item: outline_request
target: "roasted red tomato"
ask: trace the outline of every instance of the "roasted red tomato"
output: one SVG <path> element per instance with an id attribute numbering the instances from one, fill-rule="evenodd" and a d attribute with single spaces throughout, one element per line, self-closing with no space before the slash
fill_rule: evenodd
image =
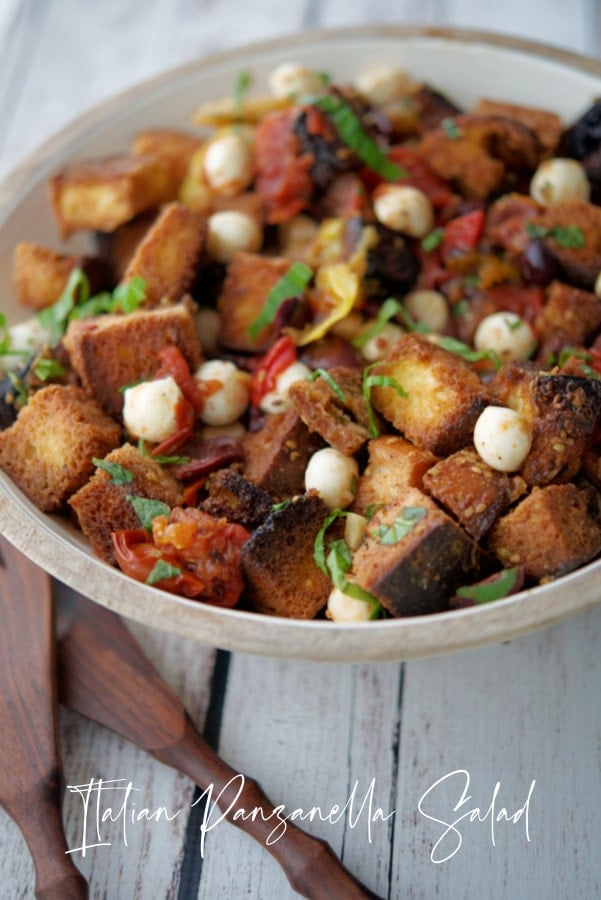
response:
<path id="1" fill-rule="evenodd" d="M 257 173 L 255 189 L 265 200 L 267 211 L 267 222 L 274 224 L 284 222 L 305 208 L 313 193 L 313 183 L 309 171 L 313 162 L 312 154 L 301 154 L 298 139 L 294 132 L 294 121 L 299 111 L 291 109 L 272 113 L 266 116 L 257 127 L 254 142 Z"/>
<path id="2" fill-rule="evenodd" d="M 260 362 L 252 377 L 251 386 L 251 404 L 257 408 L 263 396 L 275 388 L 276 378 L 280 374 L 293 363 L 297 360 L 297 349 L 289 335 L 285 335 L 277 340 Z"/>
<path id="3" fill-rule="evenodd" d="M 467 252 L 476 248 L 482 235 L 485 221 L 485 215 L 482 209 L 476 209 L 450 220 L 445 227 L 442 249 L 443 257 L 455 252 Z"/>

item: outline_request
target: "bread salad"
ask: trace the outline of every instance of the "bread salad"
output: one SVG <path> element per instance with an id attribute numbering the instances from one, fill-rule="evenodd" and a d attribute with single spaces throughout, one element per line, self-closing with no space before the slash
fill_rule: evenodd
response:
<path id="1" fill-rule="evenodd" d="M 194 113 L 196 131 L 152 130 L 134 135 L 128 153 L 68 164 L 49 179 L 49 196 L 60 239 L 88 231 L 96 250 L 86 257 L 23 241 L 14 250 L 14 291 L 30 315 L 16 325 L 1 319 L 0 466 L 40 511 L 71 517 L 101 559 L 141 582 L 200 602 L 278 616 L 351 622 L 439 612 L 496 600 L 563 575 L 593 560 L 601 552 L 601 101 L 568 124 L 552 112 L 484 98 L 465 111 L 433 87 L 388 64 L 360 73 L 354 84 L 335 85 L 328 76 L 290 62 L 270 73 L 266 95 L 256 93 L 250 72 L 241 73 L 229 97 L 204 105 Z"/>

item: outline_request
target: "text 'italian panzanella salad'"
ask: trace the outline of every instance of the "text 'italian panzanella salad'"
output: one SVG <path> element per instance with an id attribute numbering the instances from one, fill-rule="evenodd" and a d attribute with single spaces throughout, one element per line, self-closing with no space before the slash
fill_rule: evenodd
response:
<path id="1" fill-rule="evenodd" d="M 197 133 L 159 129 L 138 133 L 127 154 L 70 163 L 51 177 L 48 192 L 61 239 L 83 230 L 94 234 L 96 255 L 82 258 L 24 241 L 14 249 L 14 282 L 18 300 L 33 313 L 16 326 L 1 320 L 0 466 L 41 511 L 70 515 L 99 557 L 135 579 L 200 602 L 287 617 L 353 622 L 437 612 L 491 601 L 571 572 L 601 552 L 601 205 L 601 102 L 570 124 L 551 112 L 484 98 L 469 110 L 389 64 L 363 71 L 352 85 L 336 85 L 325 75 L 291 63 L 271 72 L 268 95 L 255 95 L 251 73 L 242 72 L 230 96 L 196 110 Z"/>

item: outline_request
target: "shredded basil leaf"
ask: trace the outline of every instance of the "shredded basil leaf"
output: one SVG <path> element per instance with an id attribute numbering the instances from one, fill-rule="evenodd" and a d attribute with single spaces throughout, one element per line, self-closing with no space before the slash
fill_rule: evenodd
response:
<path id="1" fill-rule="evenodd" d="M 566 226 L 553 226 L 549 228 L 530 222 L 526 222 L 525 229 L 529 236 L 535 239 L 550 237 L 560 246 L 567 249 L 579 249 L 585 246 L 585 234 L 579 226 L 574 224 Z"/>
<path id="2" fill-rule="evenodd" d="M 149 585 L 152 585 L 171 577 L 177 576 L 182 574 L 181 569 L 175 566 L 174 566 L 162 559 L 159 559 L 148 576 L 145 583 Z"/>
<path id="3" fill-rule="evenodd" d="M 365 511 L 365 515 L 368 521 L 369 521 L 373 518 L 377 511 L 386 505 L 383 503 L 372 503 L 367 506 Z"/>
<path id="4" fill-rule="evenodd" d="M 421 247 L 424 251 L 429 252 L 437 248 L 441 244 L 444 239 L 445 229 L 441 227 L 435 229 L 423 238 L 421 242 Z"/>
<path id="5" fill-rule="evenodd" d="M 411 532 L 419 520 L 421 520 L 426 514 L 426 509 L 422 507 L 405 507 L 399 516 L 397 516 L 392 524 L 383 524 L 378 526 L 371 535 L 382 544 L 389 546 L 396 544 Z"/>
<path id="6" fill-rule="evenodd" d="M 334 586 L 349 596 L 375 605 L 370 618 L 379 618 L 381 608 L 378 600 L 372 595 L 357 584 L 346 580 L 346 574 L 352 565 L 352 554 L 347 544 L 342 538 L 331 542 L 326 557 L 325 537 L 326 531 L 337 518 L 346 517 L 349 512 L 336 508 L 325 520 L 315 539 L 314 546 L 314 559 L 319 569 L 332 580 Z"/>
<path id="7" fill-rule="evenodd" d="M 474 600 L 477 603 L 483 603 L 501 599 L 509 595 L 514 587 L 518 577 L 519 571 L 518 567 L 502 570 L 497 578 L 486 583 L 484 583 L 461 587 L 456 591 L 456 595 Z"/>
<path id="8" fill-rule="evenodd" d="M 380 432 L 376 416 L 371 400 L 371 391 L 373 387 L 388 387 L 393 389 L 401 398 L 407 398 L 408 394 L 404 390 L 400 384 L 393 378 L 389 376 L 379 375 L 372 375 L 371 370 L 379 363 L 376 362 L 366 368 L 363 373 L 362 386 L 363 395 L 367 408 L 369 424 L 369 433 L 371 438 L 375 438 L 379 436 Z"/>
<path id="9" fill-rule="evenodd" d="M 41 357 L 36 363 L 33 370 L 36 377 L 42 381 L 45 381 L 51 378 L 65 375 L 65 369 L 57 360 L 46 357 Z"/>
<path id="10" fill-rule="evenodd" d="M 169 515 L 170 511 L 170 507 L 164 502 L 135 495 L 127 494 L 126 498 L 132 505 L 144 529 L 151 530 L 153 519 L 161 515 Z"/>
<path id="11" fill-rule="evenodd" d="M 495 371 L 499 370 L 502 364 L 498 354 L 493 350 L 474 351 L 468 345 L 452 337 L 440 337 L 437 341 L 438 346 L 456 354 L 468 362 L 477 362 L 481 360 L 488 360 L 493 364 Z"/>
<path id="12" fill-rule="evenodd" d="M 133 473 L 118 463 L 109 462 L 98 458 L 93 458 L 92 462 L 97 468 L 101 468 L 108 473 L 113 484 L 120 486 L 131 483 L 134 477 Z"/>
<path id="13" fill-rule="evenodd" d="M 146 290 L 146 280 L 140 276 L 136 276 L 124 284 L 118 285 L 114 290 L 112 295 L 113 305 L 113 311 L 120 310 L 125 314 L 129 314 L 139 308 L 145 298 Z"/>
<path id="14" fill-rule="evenodd" d="M 416 322 L 411 316 L 405 307 L 402 304 L 398 314 L 402 320 L 404 325 L 409 332 L 415 332 L 421 334 L 429 334 L 430 330 L 424 323 Z"/>
<path id="15" fill-rule="evenodd" d="M 441 121 L 441 125 L 445 132 L 448 137 L 453 140 L 457 140 L 461 137 L 463 133 L 459 126 L 454 122 L 452 118 L 446 117 Z"/>
<path id="16" fill-rule="evenodd" d="M 74 268 L 70 274 L 66 286 L 58 300 L 50 306 L 38 312 L 37 317 L 41 325 L 47 330 L 51 347 L 56 346 L 65 332 L 70 316 L 76 305 L 87 303 L 90 296 L 90 289 L 89 280 L 81 268 Z"/>
<path id="17" fill-rule="evenodd" d="M 452 308 L 452 315 L 457 318 L 462 318 L 468 313 L 470 309 L 470 304 L 468 300 L 462 299 L 457 302 Z"/>
<path id="18" fill-rule="evenodd" d="M 10 343 L 11 345 L 9 328 L 6 317 L 3 313 L 0 313 L 0 355 L 7 355 L 10 349 Z"/>
<path id="19" fill-rule="evenodd" d="M 24 381 L 13 372 L 9 371 L 7 375 L 15 393 L 15 403 L 21 406 L 26 405 L 29 397 L 29 391 Z"/>
<path id="20" fill-rule="evenodd" d="M 365 131 L 359 118 L 348 103 L 342 98 L 332 94 L 327 94 L 319 97 L 312 96 L 301 98 L 301 102 L 305 102 L 320 109 L 329 116 L 341 140 L 348 145 L 369 168 L 389 181 L 394 181 L 407 176 L 407 172 L 387 158 L 385 154 Z"/>
<path id="21" fill-rule="evenodd" d="M 380 334 L 391 319 L 403 310 L 402 304 L 394 298 L 388 298 L 382 304 L 379 310 L 376 318 L 372 325 L 353 338 L 351 342 L 356 349 L 361 349 L 372 339 Z"/>
<path id="22" fill-rule="evenodd" d="M 312 381 L 320 377 L 324 380 L 332 392 L 344 403 L 346 399 L 344 393 L 338 384 L 328 371 L 322 368 L 318 368 L 312 372 L 310 380 Z"/>
<path id="23" fill-rule="evenodd" d="M 248 328 L 248 333 L 252 339 L 256 338 L 262 329 L 274 321 L 279 308 L 284 301 L 302 294 L 313 275 L 311 268 L 305 264 L 297 260 L 269 292 L 263 309 L 259 315 Z"/>
<path id="24" fill-rule="evenodd" d="M 271 509 L 272 512 L 276 512 L 281 510 L 288 506 L 288 504 L 292 501 L 288 500 L 283 501 L 278 503 L 272 504 Z"/>

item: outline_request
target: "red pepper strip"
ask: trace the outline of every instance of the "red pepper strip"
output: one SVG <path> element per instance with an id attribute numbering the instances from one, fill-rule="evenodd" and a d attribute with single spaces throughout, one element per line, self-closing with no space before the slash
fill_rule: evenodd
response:
<path id="1" fill-rule="evenodd" d="M 183 493 L 183 505 L 194 507 L 198 505 L 198 493 L 204 486 L 206 478 L 201 478 L 185 487 Z"/>
<path id="2" fill-rule="evenodd" d="M 445 227 L 445 231 L 442 248 L 443 257 L 454 252 L 465 252 L 473 250 L 477 247 L 483 232 L 485 221 L 484 210 L 476 209 L 468 213 L 450 220 Z"/>
<path id="3" fill-rule="evenodd" d="M 191 374 L 187 361 L 179 349 L 174 345 L 165 347 L 157 354 L 162 363 L 154 377 L 158 378 L 171 375 L 177 383 L 184 396 L 197 413 L 201 413 L 206 399 L 222 387 L 221 382 L 215 380 L 200 382 Z"/>
<path id="4" fill-rule="evenodd" d="M 169 592 L 192 598 L 200 595 L 205 589 L 204 583 L 193 573 L 183 567 L 181 559 L 167 548 L 159 549 L 150 538 L 149 533 L 142 529 L 117 531 L 112 533 L 113 547 L 116 561 L 123 572 L 138 581 L 146 582 L 157 562 L 161 560 L 180 569 L 180 574 L 171 576 L 156 583 L 158 587 Z"/>
<path id="5" fill-rule="evenodd" d="M 195 414 L 193 406 L 183 397 L 175 404 L 176 424 L 176 430 L 168 437 L 151 451 L 151 456 L 167 455 L 180 448 L 184 443 L 190 439 L 194 430 Z"/>
<path id="6" fill-rule="evenodd" d="M 251 405 L 257 407 L 264 396 L 275 388 L 276 377 L 297 360 L 297 352 L 296 347 L 289 335 L 284 335 L 276 341 L 260 362 L 252 377 L 250 392 Z"/>

